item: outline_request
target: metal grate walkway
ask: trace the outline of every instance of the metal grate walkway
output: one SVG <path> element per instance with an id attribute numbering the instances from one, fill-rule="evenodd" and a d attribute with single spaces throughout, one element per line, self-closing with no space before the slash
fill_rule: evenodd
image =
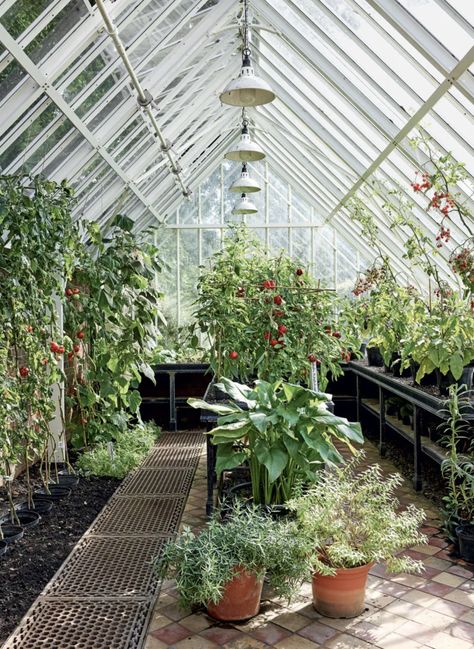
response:
<path id="1" fill-rule="evenodd" d="M 71 554 L 35 602 L 15 631 L 3 645 L 3 649 L 139 649 L 144 642 L 148 622 L 159 591 L 160 583 L 151 569 L 150 560 L 159 553 L 166 539 L 174 535 L 177 531 L 200 456 L 204 447 L 204 435 L 200 433 L 165 433 L 139 467 L 127 477 L 74 549 Z"/>

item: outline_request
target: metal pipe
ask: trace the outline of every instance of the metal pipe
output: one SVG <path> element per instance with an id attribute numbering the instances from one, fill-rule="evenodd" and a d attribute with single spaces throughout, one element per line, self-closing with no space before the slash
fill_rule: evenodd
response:
<path id="1" fill-rule="evenodd" d="M 153 99 L 149 92 L 143 89 L 130 61 L 125 47 L 121 40 L 117 30 L 108 13 L 103 0 L 96 0 L 96 5 L 103 19 L 107 33 L 109 34 L 113 41 L 118 54 L 122 60 L 138 96 L 137 98 L 139 106 L 144 109 L 153 127 L 154 135 L 159 141 L 161 150 L 169 160 L 171 171 L 178 181 L 183 195 L 188 198 L 191 193 L 189 188 L 185 184 L 181 173 L 181 169 L 171 149 L 171 145 L 165 138 L 153 113 L 151 106 Z"/>

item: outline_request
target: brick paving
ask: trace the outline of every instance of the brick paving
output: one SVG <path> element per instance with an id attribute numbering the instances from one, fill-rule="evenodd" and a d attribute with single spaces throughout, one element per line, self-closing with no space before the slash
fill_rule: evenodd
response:
<path id="1" fill-rule="evenodd" d="M 449 554 L 449 547 L 439 529 L 440 523 L 439 512 L 431 502 L 413 490 L 406 479 L 398 492 L 398 497 L 403 504 L 413 503 L 425 509 L 427 519 L 423 530 L 429 537 L 429 545 L 410 548 L 410 555 L 423 560 L 425 571 L 422 575 L 392 574 L 386 572 L 383 565 L 374 566 L 369 577 L 365 610 L 361 616 L 349 620 L 325 618 L 314 610 L 311 603 L 311 585 L 304 583 L 299 594 L 289 606 L 284 601 L 275 599 L 264 592 L 260 615 L 243 624 L 220 624 L 202 612 L 182 611 L 177 605 L 177 594 L 172 581 L 164 582 L 149 627 L 145 649 L 303 649 L 369 649 L 375 647 L 383 649 L 474 649 L 474 565 L 453 559 Z M 181 523 L 196 528 L 205 524 L 206 462 L 204 453 L 199 464 Z M 397 470 L 389 460 L 380 458 L 376 447 L 367 441 L 365 445 L 367 464 L 378 462 L 384 471 L 390 473 Z"/>

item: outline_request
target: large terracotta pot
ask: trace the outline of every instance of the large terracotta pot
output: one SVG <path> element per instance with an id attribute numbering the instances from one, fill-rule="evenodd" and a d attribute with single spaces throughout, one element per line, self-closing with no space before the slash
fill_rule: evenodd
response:
<path id="1" fill-rule="evenodd" d="M 223 621 L 243 621 L 255 616 L 259 612 L 261 595 L 263 584 L 263 575 L 259 580 L 255 575 L 244 570 L 240 567 L 236 567 L 236 576 L 225 586 L 223 598 L 216 604 L 210 603 L 207 608 L 209 615 L 216 619 Z"/>
<path id="2" fill-rule="evenodd" d="M 360 567 L 337 570 L 335 576 L 326 576 L 319 574 L 314 574 L 312 579 L 313 605 L 318 612 L 327 617 L 336 618 L 352 618 L 361 614 L 364 609 L 365 595 L 368 573 L 373 564 L 372 563 Z"/>

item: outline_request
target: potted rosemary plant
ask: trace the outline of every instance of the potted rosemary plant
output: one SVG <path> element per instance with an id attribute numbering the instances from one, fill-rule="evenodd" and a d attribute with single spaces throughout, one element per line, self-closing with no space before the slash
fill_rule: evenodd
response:
<path id="1" fill-rule="evenodd" d="M 368 572 L 375 562 L 385 561 L 390 572 L 418 572 L 422 571 L 422 563 L 407 556 L 398 556 L 400 551 L 413 545 L 426 542 L 426 537 L 418 531 L 425 516 L 424 512 L 412 505 L 402 512 L 398 511 L 399 503 L 393 492 L 403 482 L 399 473 L 384 477 L 379 466 L 375 464 L 357 474 L 356 466 L 363 454 L 359 453 L 352 461 L 344 466 L 322 472 L 318 481 L 312 488 L 288 503 L 290 509 L 295 510 L 300 529 L 300 534 L 313 542 L 316 551 L 313 560 L 313 604 L 316 610 L 328 617 L 346 618 L 355 617 L 363 611 Z"/>
<path id="2" fill-rule="evenodd" d="M 206 607 L 210 616 L 223 621 L 235 621 L 249 619 L 258 613 L 264 575 L 268 578 L 270 585 L 278 595 L 290 598 L 304 579 L 310 575 L 309 549 L 304 538 L 297 535 L 296 523 L 276 521 L 255 508 L 246 508 L 237 506 L 223 523 L 217 515 L 209 521 L 204 529 L 197 535 L 187 527 L 178 538 L 167 543 L 161 555 L 155 559 L 154 566 L 162 578 L 175 578 L 181 607 Z"/>

